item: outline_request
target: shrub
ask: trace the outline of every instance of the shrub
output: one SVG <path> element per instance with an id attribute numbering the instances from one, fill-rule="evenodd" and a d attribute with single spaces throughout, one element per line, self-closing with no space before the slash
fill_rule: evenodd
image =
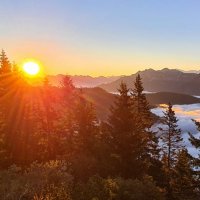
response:
<path id="1" fill-rule="evenodd" d="M 13 166 L 9 169 L 0 172 L 0 199 L 3 200 L 34 199 L 47 200 L 70 200 L 71 198 L 72 182 L 72 178 L 70 174 L 69 176 L 68 169 L 66 163 L 59 161 L 53 161 L 43 164 L 33 163 L 26 171 L 22 171 L 18 166 Z"/>
<path id="2" fill-rule="evenodd" d="M 95 176 L 91 178 L 85 183 L 79 183 L 73 193 L 73 199 L 76 200 L 148 200 L 164 200 L 164 191 L 155 185 L 151 178 L 147 177 L 142 180 L 142 181 L 135 179 L 136 180 L 118 178 L 114 179 L 108 178 L 110 179 L 104 179 L 100 177 L 96 176 Z"/>

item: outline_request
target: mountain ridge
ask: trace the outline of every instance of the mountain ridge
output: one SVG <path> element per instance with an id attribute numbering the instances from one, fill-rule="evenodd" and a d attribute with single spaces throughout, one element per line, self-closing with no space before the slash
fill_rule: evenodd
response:
<path id="1" fill-rule="evenodd" d="M 122 76 L 107 76 L 109 77 L 103 76 L 94 77 L 87 75 L 69 75 L 70 79 L 71 78 L 74 85 L 79 88 L 80 87 L 96 87 L 96 86 L 104 83 L 108 83 L 116 80 L 120 78 Z M 61 82 L 65 75 L 61 74 L 56 74 L 58 75 L 48 75 L 47 77 L 50 83 L 55 86 L 60 86 Z"/>
<path id="2" fill-rule="evenodd" d="M 142 71 L 138 71 L 137 73 L 127 76 L 120 77 L 120 78 L 112 82 L 104 84 L 98 85 L 98 87 L 100 87 L 104 89 L 109 92 L 113 92 L 117 91 L 117 88 L 119 88 L 120 83 L 123 82 L 127 84 L 128 88 L 132 88 L 134 83 L 134 80 L 139 73 L 142 79 L 145 91 L 154 92 L 170 92 L 187 94 L 192 95 L 200 95 L 200 74 L 192 73 L 185 73 L 181 71 L 176 69 L 171 69 L 165 68 L 161 70 L 147 69 Z"/>

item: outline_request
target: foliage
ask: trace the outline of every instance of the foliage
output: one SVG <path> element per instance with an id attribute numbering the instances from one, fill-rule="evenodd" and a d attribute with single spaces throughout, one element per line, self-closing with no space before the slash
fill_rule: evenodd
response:
<path id="1" fill-rule="evenodd" d="M 179 152 L 178 156 L 178 160 L 176 165 L 174 169 L 174 177 L 171 184 L 172 184 L 173 191 L 175 199 L 185 200 L 196 199 L 197 197 L 197 191 L 196 184 L 197 184 L 194 177 L 194 173 L 192 167 L 192 157 L 188 154 L 187 150 L 183 149 L 183 150 Z"/>
<path id="2" fill-rule="evenodd" d="M 159 149 L 157 135 L 150 129 L 154 122 L 144 90 L 141 77 L 137 76 L 132 89 L 127 88 L 126 83 L 121 83 L 115 101 L 110 110 L 110 114 L 106 122 L 102 122 L 96 117 L 95 106 L 85 98 L 80 89 L 75 88 L 69 76 L 65 76 L 59 88 L 52 86 L 47 78 L 44 78 L 43 85 L 33 85 L 23 75 L 15 63 L 11 65 L 4 50 L 0 56 L 0 188 L 0 199 L 5 200 L 25 199 L 44 200 L 105 200 L 147 200 L 163 200 L 166 193 L 167 199 L 194 199 L 199 197 L 199 171 L 195 171 L 193 166 L 199 167 L 199 159 L 192 158 L 182 146 L 181 130 L 178 128 L 176 116 L 170 103 L 163 119 L 164 128 L 161 128 L 163 146 Z M 191 143 L 199 149 L 199 140 L 190 134 Z M 195 123 L 200 130 L 200 123 Z"/>
<path id="3" fill-rule="evenodd" d="M 175 115 L 175 113 L 172 108 L 172 106 L 169 102 L 169 104 L 166 111 L 165 110 L 163 120 L 162 122 L 165 127 L 160 129 L 162 132 L 162 137 L 163 147 L 162 149 L 165 156 L 166 154 L 167 162 L 167 168 L 171 169 L 172 165 L 173 167 L 177 159 L 177 152 L 183 148 L 183 144 L 182 142 L 183 140 L 181 136 L 181 129 L 179 129 L 177 124 L 178 120 Z"/>
<path id="4" fill-rule="evenodd" d="M 143 181 L 127 179 L 117 178 L 113 179 L 109 178 L 107 179 L 103 179 L 97 176 L 95 177 L 91 177 L 88 181 L 87 183 L 80 183 L 76 189 L 74 193 L 74 200 L 105 200 L 103 199 L 112 200 L 147 200 L 145 199 L 152 200 L 156 200 L 156 199 L 160 200 L 165 199 L 164 196 L 164 191 L 157 187 L 155 185 L 149 177 L 146 177 Z"/>
<path id="5" fill-rule="evenodd" d="M 0 172 L 0 199 L 4 200 L 33 199 L 49 199 L 46 197 L 51 197 L 50 199 L 70 200 L 70 195 L 71 193 L 73 180 L 71 175 L 68 172 L 68 167 L 65 162 L 57 161 L 50 161 L 50 162 L 43 164 L 34 163 L 27 169 L 25 171 L 18 167 L 14 165 L 8 169 Z"/>

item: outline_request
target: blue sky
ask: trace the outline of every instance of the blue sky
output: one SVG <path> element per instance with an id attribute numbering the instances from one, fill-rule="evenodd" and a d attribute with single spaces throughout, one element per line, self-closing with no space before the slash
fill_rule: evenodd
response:
<path id="1" fill-rule="evenodd" d="M 142 69 L 149 68 L 160 69 L 165 67 L 174 68 L 181 68 L 186 70 L 195 69 L 199 69 L 200 59 L 200 14 L 199 10 L 200 6 L 200 1 L 196 0 L 133 0 L 2 0 L 0 8 L 0 48 L 4 48 L 10 58 L 15 60 L 20 64 L 24 59 L 33 58 L 37 60 L 43 64 L 46 72 L 51 74 L 60 73 L 100 75 L 109 75 L 130 74 Z"/>

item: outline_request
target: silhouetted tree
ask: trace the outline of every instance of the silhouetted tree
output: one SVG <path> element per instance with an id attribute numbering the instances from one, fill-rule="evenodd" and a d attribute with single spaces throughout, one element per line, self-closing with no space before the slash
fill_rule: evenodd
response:
<path id="1" fill-rule="evenodd" d="M 163 145 L 162 144 L 163 150 L 162 148 L 163 152 L 167 155 L 167 166 L 169 169 L 174 166 L 177 160 L 177 152 L 183 148 L 183 139 L 181 135 L 181 129 L 178 128 L 178 123 L 177 125 L 178 120 L 175 115 L 175 113 L 172 108 L 172 106 L 169 102 L 166 112 L 165 110 L 164 115 L 162 122 L 164 126 L 165 127 L 160 128 L 160 129 L 162 133 L 162 137 L 161 137 Z"/>
<path id="2" fill-rule="evenodd" d="M 76 179 L 86 180 L 91 176 L 96 174 L 97 168 L 97 161 L 96 152 L 97 154 L 96 144 L 99 137 L 99 124 L 97 120 L 95 112 L 92 104 L 89 102 L 80 94 L 77 98 L 74 109 L 72 117 L 73 121 L 73 129 L 72 127 L 73 132 L 71 132 L 72 136 L 71 143 L 72 141 L 71 151 L 72 149 L 72 154 L 70 160 L 71 160 L 74 171 L 74 175 Z"/>
<path id="3" fill-rule="evenodd" d="M 6 74 L 11 72 L 11 65 L 8 59 L 4 50 L 3 49 L 0 55 L 0 73 L 2 74 Z"/>
<path id="4" fill-rule="evenodd" d="M 190 133 L 189 134 L 190 138 L 189 139 L 191 143 L 195 148 L 200 150 L 200 137 L 199 139 L 195 137 Z M 195 123 L 197 127 L 198 131 L 200 131 L 200 122 L 193 120 Z M 199 159 L 199 167 L 200 165 L 200 157 Z"/>
<path id="5" fill-rule="evenodd" d="M 141 127 L 142 126 L 146 128 L 150 128 L 151 127 L 153 123 L 152 114 L 150 110 L 150 107 L 145 95 L 143 86 L 141 76 L 140 78 L 140 74 L 139 73 L 136 77 L 134 84 L 134 88 L 132 92 L 133 101 L 134 105 L 134 112 L 139 123 Z"/>
<path id="6" fill-rule="evenodd" d="M 26 82 L 17 74 L 13 74 L 11 71 L 11 66 L 9 61 L 4 51 L 3 50 L 0 56 L 0 66 L 1 64 L 0 73 L 0 99 L 1 125 L 1 132 L 3 147 L 4 145 L 2 152 L 4 152 L 4 158 L 7 160 L 4 160 L 4 166 L 13 163 L 17 163 L 21 162 L 23 158 L 21 149 L 22 147 L 22 142 L 24 142 L 27 137 L 23 138 L 24 136 L 23 128 L 25 123 L 25 116 L 27 104 L 26 97 L 26 90 L 28 86 Z"/>
<path id="7" fill-rule="evenodd" d="M 139 134 L 143 141 L 141 148 L 143 148 L 143 159 L 146 163 L 148 169 L 148 173 L 153 176 L 157 179 L 158 170 L 160 170 L 161 164 L 159 160 L 159 156 L 158 139 L 156 135 L 156 133 L 151 130 L 150 129 L 154 122 L 152 114 L 150 110 L 150 107 L 145 95 L 142 80 L 139 74 L 136 77 L 133 90 L 131 94 L 134 107 L 133 113 L 134 115 L 134 121 L 137 131 L 138 135 Z"/>
<path id="8" fill-rule="evenodd" d="M 172 187 L 172 183 L 173 177 L 172 178 L 173 170 L 173 169 L 177 161 L 178 156 L 178 152 L 183 149 L 183 144 L 182 142 L 183 140 L 181 136 L 181 129 L 179 129 L 177 124 L 178 120 L 175 115 L 175 113 L 172 109 L 172 106 L 169 102 L 167 109 L 164 113 L 163 122 L 164 127 L 160 128 L 160 130 L 162 135 L 161 140 L 162 138 L 162 150 L 164 154 L 164 158 L 163 169 L 164 172 L 166 177 L 166 181 L 167 195 L 169 199 L 173 199 Z"/>
<path id="9" fill-rule="evenodd" d="M 12 72 L 17 73 L 20 71 L 18 66 L 14 61 L 12 64 Z"/>
<path id="10" fill-rule="evenodd" d="M 197 199 L 196 186 L 196 182 L 194 177 L 194 173 L 192 167 L 192 158 L 188 153 L 186 149 L 182 149 L 178 154 L 178 159 L 176 164 L 174 168 L 174 173 L 172 182 L 172 186 L 173 194 L 174 198 L 178 200 L 178 199 L 183 200 L 183 199 L 188 200 L 192 200 Z"/>
<path id="11" fill-rule="evenodd" d="M 146 168 L 145 161 L 143 160 L 144 152 L 144 147 L 146 144 L 146 139 L 143 133 L 139 134 L 137 128 L 135 124 L 133 110 L 133 104 L 126 85 L 127 84 L 121 83 L 119 91 L 120 95 L 116 97 L 115 105 L 111 108 L 111 113 L 109 117 L 108 123 L 110 132 L 110 142 L 112 147 L 111 158 L 115 160 L 116 169 L 116 174 L 126 178 L 129 177 L 140 177 L 144 174 L 145 166 Z"/>
<path id="12" fill-rule="evenodd" d="M 198 158 L 194 157 L 193 158 L 193 165 L 195 169 L 194 171 L 196 179 L 197 190 L 199 193 L 199 197 L 200 195 L 200 153 Z M 200 138 L 198 138 L 194 137 L 190 132 L 189 134 L 190 138 L 189 139 L 191 143 L 196 149 L 200 151 Z M 198 121 L 193 120 L 195 123 L 197 127 L 197 130 L 200 131 L 200 122 Z"/>

